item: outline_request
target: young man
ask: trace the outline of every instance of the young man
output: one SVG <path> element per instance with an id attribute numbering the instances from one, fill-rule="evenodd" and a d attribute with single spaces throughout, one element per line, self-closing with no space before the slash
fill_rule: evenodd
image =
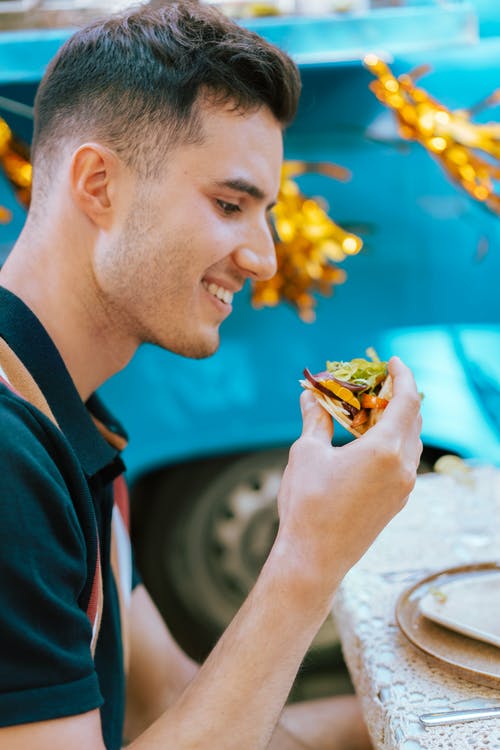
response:
<path id="1" fill-rule="evenodd" d="M 141 343 L 150 342 L 189 357 L 207 357 L 218 348 L 220 325 L 231 312 L 231 300 L 247 280 L 269 278 L 276 268 L 268 216 L 279 189 L 283 129 L 295 112 L 300 87 L 297 70 L 287 56 L 207 7 L 176 1 L 159 10 L 144 8 L 81 30 L 60 51 L 41 84 L 36 103 L 33 200 L 25 228 L 0 274 L 0 419 L 0 568 L 0 747 L 22 750 L 119 750 L 125 736 L 135 750 L 231 749 L 319 750 L 369 747 L 353 698 L 282 709 L 300 662 L 327 614 L 337 585 L 387 522 L 401 509 L 412 487 L 421 450 L 419 400 L 411 374 L 397 358 L 391 362 L 395 395 L 380 422 L 356 443 L 333 449 L 331 420 L 307 393 L 302 394 L 303 433 L 292 447 L 278 498 L 280 521 L 278 536 L 254 589 L 201 669 L 178 649 L 141 584 L 130 593 L 131 563 L 124 523 L 126 514 L 120 428 L 92 394 L 106 379 L 125 366 Z"/>

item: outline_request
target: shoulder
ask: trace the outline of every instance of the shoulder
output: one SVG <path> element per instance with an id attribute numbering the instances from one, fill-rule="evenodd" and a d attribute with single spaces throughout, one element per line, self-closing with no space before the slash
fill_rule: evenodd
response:
<path id="1" fill-rule="evenodd" d="M 57 429 L 42 413 L 23 398 L 8 388 L 0 382 L 0 427 L 3 437 L 0 447 L 10 447 L 15 448 L 15 438 L 19 435 L 26 439 L 41 442 L 47 442 L 49 433 Z"/>
<path id="2" fill-rule="evenodd" d="M 74 504 L 75 482 L 71 475 L 78 477 L 79 468 L 75 463 L 67 442 L 56 426 L 32 405 L 0 384 L 0 518 L 5 530 L 10 528 L 12 540 L 21 534 L 24 539 L 39 537 L 42 529 L 53 526 L 57 518 L 57 527 L 62 522 L 70 535 L 65 534 L 67 542 L 72 538 L 82 550 L 84 543 Z M 81 481 L 82 492 L 86 492 L 86 483 Z"/>
<path id="3" fill-rule="evenodd" d="M 72 462 L 67 441 L 55 424 L 26 400 L 12 392 L 0 383 L 0 485 L 10 477 L 14 479 L 21 473 L 37 471 L 50 477 L 62 486 L 66 484 L 62 472 L 67 464 Z"/>

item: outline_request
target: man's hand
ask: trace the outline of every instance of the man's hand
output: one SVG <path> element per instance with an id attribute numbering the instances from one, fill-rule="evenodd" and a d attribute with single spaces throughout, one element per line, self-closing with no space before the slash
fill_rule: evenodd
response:
<path id="1" fill-rule="evenodd" d="M 333 426 L 331 418 L 308 391 L 302 392 L 303 433 L 291 448 L 289 462 L 284 475 L 279 495 L 280 530 L 272 554 L 297 564 L 315 592 L 323 590 L 325 604 L 344 575 L 366 550 L 382 529 L 403 506 L 414 485 L 422 446 L 420 438 L 421 425 L 420 400 L 411 371 L 397 358 L 392 358 L 388 366 L 393 379 L 393 397 L 379 422 L 360 438 L 342 447 L 332 447 Z"/>

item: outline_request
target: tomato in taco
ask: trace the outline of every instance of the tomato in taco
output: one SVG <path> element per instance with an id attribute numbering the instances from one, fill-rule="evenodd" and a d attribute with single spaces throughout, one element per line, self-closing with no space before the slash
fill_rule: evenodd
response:
<path id="1" fill-rule="evenodd" d="M 367 350 L 371 359 L 356 358 L 350 361 L 327 361 L 325 370 L 314 375 L 306 368 L 304 372 L 306 380 L 300 380 L 302 386 L 312 391 L 318 401 L 341 425 L 358 438 L 378 421 L 392 396 L 392 378 L 388 373 L 387 362 L 380 361 L 373 350 Z"/>

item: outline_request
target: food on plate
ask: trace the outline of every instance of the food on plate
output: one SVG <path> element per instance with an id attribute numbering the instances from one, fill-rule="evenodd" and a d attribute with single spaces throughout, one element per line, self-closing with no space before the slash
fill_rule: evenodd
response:
<path id="1" fill-rule="evenodd" d="M 387 362 L 380 361 L 373 349 L 368 349 L 367 354 L 371 359 L 356 358 L 350 361 L 326 361 L 326 370 L 313 375 L 306 367 L 304 371 L 305 380 L 299 381 L 303 387 L 312 391 L 318 401 L 341 425 L 358 438 L 378 421 L 392 397 L 392 378 L 388 373 Z"/>

